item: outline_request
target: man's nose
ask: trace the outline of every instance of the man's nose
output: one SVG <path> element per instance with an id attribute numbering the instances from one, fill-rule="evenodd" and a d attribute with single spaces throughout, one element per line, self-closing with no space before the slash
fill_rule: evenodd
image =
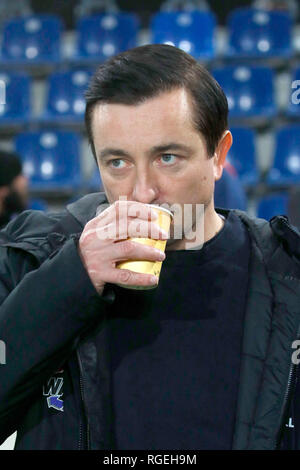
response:
<path id="1" fill-rule="evenodd" d="M 133 190 L 132 195 L 133 200 L 144 203 L 152 203 L 159 199 L 159 190 L 157 184 L 154 177 L 148 174 L 144 174 L 136 177 Z"/>

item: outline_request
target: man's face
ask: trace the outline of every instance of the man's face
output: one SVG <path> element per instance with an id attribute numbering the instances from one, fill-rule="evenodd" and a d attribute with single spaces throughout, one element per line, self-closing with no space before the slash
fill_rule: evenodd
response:
<path id="1" fill-rule="evenodd" d="M 92 127 L 95 149 L 103 186 L 109 203 L 113 203 L 121 196 L 126 196 L 128 200 L 152 204 L 161 204 L 166 203 L 171 207 L 174 203 L 181 204 L 204 204 L 205 210 L 213 207 L 214 182 L 216 178 L 216 158 L 208 158 L 204 137 L 193 127 L 191 119 L 191 98 L 184 89 L 177 89 L 147 100 L 143 103 L 138 105 L 108 104 L 98 104 L 93 111 Z"/>

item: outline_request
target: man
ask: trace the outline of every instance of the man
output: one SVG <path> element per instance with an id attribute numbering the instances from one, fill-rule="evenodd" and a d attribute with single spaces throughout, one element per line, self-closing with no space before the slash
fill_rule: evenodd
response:
<path id="1" fill-rule="evenodd" d="M 0 228 L 4 227 L 14 216 L 26 209 L 28 201 L 28 181 L 25 175 L 22 174 L 22 165 L 18 156 L 12 152 L 2 150 L 0 153 Z"/>
<path id="2" fill-rule="evenodd" d="M 297 349 L 293 350 L 299 329 L 300 236 L 284 217 L 275 218 L 272 222 L 249 218 L 244 212 L 213 208 L 214 184 L 220 178 L 232 138 L 227 125 L 227 102 L 222 90 L 209 73 L 190 56 L 177 48 L 165 45 L 147 45 L 123 53 L 100 65 L 87 91 L 86 126 L 92 149 L 98 164 L 105 193 L 91 194 L 68 206 L 64 213 L 44 214 L 28 210 L 7 226 L 0 259 L 1 339 L 5 345 L 5 364 L 0 365 L 0 441 L 17 429 L 16 449 L 274 449 L 287 444 L 288 433 L 294 433 L 292 448 L 300 448 L 294 428 L 285 424 L 295 422 L 290 405 L 296 375 Z M 169 236 L 158 229 L 149 204 L 164 205 L 195 209 L 192 221 L 173 221 Z M 164 260 L 159 282 L 155 276 L 117 269 L 116 262 L 127 259 Z M 166 254 L 127 239 L 137 233 L 142 237 L 154 233 L 153 238 L 167 239 Z M 132 286 L 155 287 L 149 290 L 132 290 Z M 198 225 L 197 212 L 199 206 L 204 210 Z M 199 242 L 198 233 L 203 228 L 204 239 Z"/>

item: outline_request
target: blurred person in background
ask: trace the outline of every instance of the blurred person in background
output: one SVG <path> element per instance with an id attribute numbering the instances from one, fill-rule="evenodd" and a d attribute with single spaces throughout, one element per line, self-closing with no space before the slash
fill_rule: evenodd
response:
<path id="1" fill-rule="evenodd" d="M 0 150 L 0 228 L 2 228 L 12 219 L 27 208 L 28 200 L 28 179 L 22 172 L 22 164 L 17 154 L 8 151 Z"/>

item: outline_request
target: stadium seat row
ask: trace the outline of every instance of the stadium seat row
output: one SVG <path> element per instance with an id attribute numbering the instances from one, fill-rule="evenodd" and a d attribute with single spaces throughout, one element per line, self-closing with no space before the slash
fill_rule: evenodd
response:
<path id="1" fill-rule="evenodd" d="M 229 39 L 225 57 L 242 59 L 268 57 L 279 57 L 286 58 L 293 55 L 292 35 L 293 21 L 287 12 L 258 10 L 251 8 L 238 8 L 230 13 L 227 24 Z M 62 35 L 65 27 L 58 16 L 41 14 L 9 20 L 4 26 L 1 54 L 2 63 L 28 63 L 58 62 L 63 59 L 62 46 Z M 104 13 L 81 18 L 76 27 L 76 49 L 70 60 L 75 61 L 104 60 L 117 53 L 138 45 L 139 21 L 136 15 L 129 13 Z M 216 17 L 209 11 L 193 10 L 195 11 L 179 11 L 159 12 L 153 15 L 150 24 L 150 42 L 171 44 L 181 48 L 198 59 L 213 59 L 216 55 Z"/>
<path id="2" fill-rule="evenodd" d="M 224 90 L 228 100 L 229 109 L 231 118 L 255 117 L 274 117 L 279 112 L 274 95 L 274 73 L 272 69 L 267 67 L 253 66 L 244 66 L 228 66 L 213 69 L 212 73 Z M 43 122 L 56 124 L 68 121 L 82 121 L 85 109 L 84 92 L 88 85 L 89 80 L 92 74 L 92 69 L 75 69 L 77 70 L 54 72 L 49 78 L 47 85 L 48 90 L 45 109 L 41 115 L 35 118 L 39 122 Z M 32 79 L 24 73 L 17 73 L 1 72 L 0 77 L 0 83 L 6 90 L 6 97 L 5 104 L 0 104 L 0 124 L 9 125 L 10 123 L 25 122 L 33 120 L 30 103 L 30 94 Z M 287 116 L 294 117 L 300 117 L 300 67 L 293 70 L 290 86 L 290 99 L 286 111 Z"/>
<path id="3" fill-rule="evenodd" d="M 74 132 L 68 132 L 50 130 L 42 132 L 28 132 L 19 134 L 14 141 L 16 150 L 22 158 L 24 172 L 29 177 L 31 190 L 43 191 L 65 189 L 76 190 L 83 185 L 81 174 L 80 153 L 80 136 Z M 274 161 L 267 177 L 267 184 L 275 186 L 295 184 L 300 184 L 300 126 L 293 125 L 281 128 L 277 132 L 275 137 L 276 143 Z M 252 129 L 244 128 L 232 128 L 234 142 L 228 156 L 229 162 L 233 164 L 244 185 L 254 185 L 261 179 L 257 165 L 257 159 L 255 149 L 255 134 Z M 97 168 L 88 185 L 97 189 L 102 185 Z"/>

